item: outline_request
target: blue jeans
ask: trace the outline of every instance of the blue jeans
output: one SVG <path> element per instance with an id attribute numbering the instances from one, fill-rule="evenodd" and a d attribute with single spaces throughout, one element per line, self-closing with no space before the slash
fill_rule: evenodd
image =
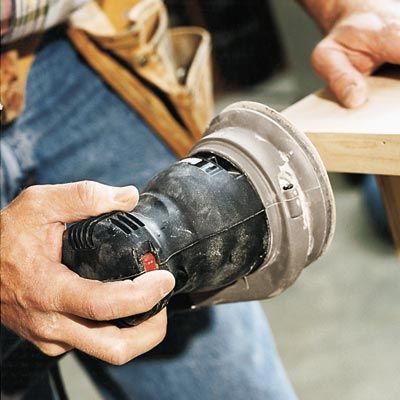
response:
<path id="1" fill-rule="evenodd" d="M 3 131 L 1 138 L 1 200 L 3 206 L 13 199 L 23 187 L 32 184 L 58 183 L 90 179 L 113 185 L 134 184 L 141 187 L 156 173 L 174 161 L 175 157 L 148 127 L 81 59 L 62 35 L 58 37 L 53 34 L 39 52 L 29 76 L 25 112 L 15 123 Z M 79 353 L 80 358 L 106 399 L 149 399 L 200 400 L 217 399 L 286 400 L 295 398 L 278 356 L 268 324 L 259 303 L 254 302 L 212 307 L 206 310 L 179 314 L 170 318 L 167 339 L 154 350 L 121 367 L 112 366 Z"/>

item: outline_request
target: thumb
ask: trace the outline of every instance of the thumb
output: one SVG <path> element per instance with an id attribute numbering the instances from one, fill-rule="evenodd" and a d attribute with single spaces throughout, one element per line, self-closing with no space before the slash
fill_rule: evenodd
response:
<path id="1" fill-rule="evenodd" d="M 92 181 L 83 181 L 74 183 L 51 185 L 37 186 L 42 192 L 51 222 L 59 222 L 68 223 L 116 210 L 131 211 L 137 203 L 139 195 L 137 190 L 134 186 L 116 187 L 106 185 Z"/>
<path id="2" fill-rule="evenodd" d="M 328 83 L 329 87 L 342 105 L 349 108 L 359 107 L 367 101 L 368 95 L 368 88 L 367 83 L 363 75 L 355 68 L 342 48 L 329 37 L 321 41 L 314 50 L 311 59 L 313 67 L 318 74 Z"/>

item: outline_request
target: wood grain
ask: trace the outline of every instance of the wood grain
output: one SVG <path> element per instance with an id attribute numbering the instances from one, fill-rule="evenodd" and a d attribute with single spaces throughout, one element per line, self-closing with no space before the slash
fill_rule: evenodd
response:
<path id="1" fill-rule="evenodd" d="M 287 109 L 283 113 L 294 125 L 306 133 L 319 151 L 328 171 L 380 174 L 385 175 L 400 175 L 400 72 L 396 71 L 382 76 L 369 77 L 370 96 L 368 102 L 360 108 L 349 110 L 339 105 L 326 89 L 310 95 Z"/>

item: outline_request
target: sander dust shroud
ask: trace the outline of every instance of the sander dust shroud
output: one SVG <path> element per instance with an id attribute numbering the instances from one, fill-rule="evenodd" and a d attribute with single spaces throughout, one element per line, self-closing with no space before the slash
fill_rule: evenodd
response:
<path id="1" fill-rule="evenodd" d="M 251 102 L 239 102 L 228 107 L 213 119 L 203 138 L 195 145 L 187 158 L 173 164 L 152 179 L 142 193 L 138 204 L 132 212 L 113 212 L 70 225 L 63 235 L 63 263 L 82 277 L 104 281 L 132 279 L 143 273 L 157 269 L 169 270 L 175 277 L 176 285 L 172 294 L 174 303 L 183 308 L 195 308 L 213 304 L 247 300 L 264 299 L 278 295 L 293 283 L 305 267 L 324 253 L 332 239 L 335 223 L 335 207 L 331 188 L 326 171 L 316 150 L 307 137 L 277 112 L 263 105 Z M 120 326 L 135 325 L 155 314 L 170 301 L 170 294 L 149 312 L 115 321 Z"/>

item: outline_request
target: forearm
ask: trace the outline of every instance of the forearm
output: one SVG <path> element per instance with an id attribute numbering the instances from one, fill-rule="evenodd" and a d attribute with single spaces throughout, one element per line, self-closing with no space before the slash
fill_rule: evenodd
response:
<path id="1" fill-rule="evenodd" d="M 318 24 L 324 32 L 329 32 L 337 21 L 354 10 L 367 12 L 379 6 L 381 7 L 394 4 L 398 6 L 400 5 L 400 0 L 321 0 L 297 0 Z"/>

